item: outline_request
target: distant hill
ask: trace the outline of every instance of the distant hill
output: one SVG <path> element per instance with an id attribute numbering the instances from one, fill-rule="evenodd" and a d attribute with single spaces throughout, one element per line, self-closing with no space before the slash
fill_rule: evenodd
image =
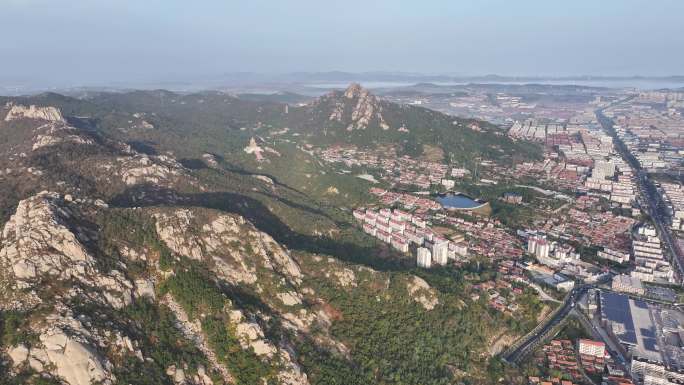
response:
<path id="1" fill-rule="evenodd" d="M 262 102 L 271 102 L 292 104 L 309 102 L 313 99 L 311 97 L 290 92 L 278 92 L 274 93 L 267 94 L 259 93 L 241 93 L 236 95 L 239 99 Z"/>
<path id="2" fill-rule="evenodd" d="M 183 95 L 163 90 L 116 93 L 95 93 L 81 99 L 50 93 L 30 97 L 12 99 L 22 103 L 56 106 L 74 122 L 74 117 L 79 117 L 81 125 L 89 125 L 121 140 L 151 142 L 172 150 L 180 157 L 196 157 L 203 152 L 224 153 L 243 149 L 253 134 L 265 135 L 270 130 L 288 129 L 292 133 L 298 133 L 306 143 L 321 145 L 336 143 L 349 143 L 369 147 L 381 144 L 396 144 L 403 153 L 420 155 L 424 145 L 440 146 L 451 160 L 465 160 L 477 157 L 510 163 L 540 156 L 540 149 L 534 144 L 511 141 L 499 127 L 483 121 L 458 118 L 417 106 L 395 104 L 381 99 L 356 83 L 344 90 L 328 93 L 301 107 L 286 105 L 301 96 L 289 93 L 260 96 L 253 94 L 234 95 L 213 91 Z M 10 99 L 0 98 L 2 104 Z"/>
<path id="3" fill-rule="evenodd" d="M 516 143 L 507 138 L 499 127 L 483 121 L 458 118 L 417 106 L 397 104 L 382 100 L 357 84 L 352 84 L 344 91 L 334 91 L 319 98 L 309 105 L 296 109 L 290 109 L 290 113 L 284 119 L 288 127 L 295 129 L 306 135 L 311 142 L 321 144 L 343 142 L 366 146 L 393 143 L 399 145 L 406 154 L 420 155 L 423 145 L 432 145 L 439 146 L 454 159 L 468 159 L 480 157 L 496 160 L 508 159 L 513 160 L 527 159 L 539 156 L 539 150 L 536 146 L 525 143 Z"/>

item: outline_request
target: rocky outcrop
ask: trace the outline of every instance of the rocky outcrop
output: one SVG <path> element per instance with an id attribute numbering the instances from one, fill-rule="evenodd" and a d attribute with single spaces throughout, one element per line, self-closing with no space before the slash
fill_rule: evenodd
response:
<path id="1" fill-rule="evenodd" d="M 10 286 L 11 294 L 5 300 L 14 299 L 19 307 L 32 305 L 41 301 L 35 290 L 43 288 L 42 282 L 46 280 L 50 282 L 76 280 L 89 287 L 97 288 L 106 304 L 119 308 L 130 302 L 132 298 L 132 285 L 123 276 L 121 272 L 114 270 L 104 273 L 99 270 L 95 259 L 83 245 L 80 239 L 89 239 L 93 237 L 91 229 L 69 225 L 84 206 L 94 209 L 103 204 L 91 201 L 69 202 L 59 194 L 48 192 L 43 192 L 19 202 L 15 213 L 6 224 L 3 231 L 0 253 L 0 269 Z M 10 306 L 6 301 L 5 306 Z"/>
<path id="2" fill-rule="evenodd" d="M 422 278 L 415 276 L 411 276 L 407 285 L 407 289 L 411 298 L 422 306 L 427 310 L 433 310 L 439 303 L 437 292 L 424 280 Z"/>
<path id="3" fill-rule="evenodd" d="M 237 336 L 243 349 L 252 349 L 258 356 L 278 361 L 280 368 L 277 377 L 281 385 L 305 385 L 309 384 L 307 376 L 287 349 L 281 347 L 277 347 L 265 338 L 262 328 L 255 322 L 246 319 L 243 312 L 239 310 L 232 310 L 229 314 L 231 323 L 233 324 Z"/>
<path id="4" fill-rule="evenodd" d="M 216 355 L 209 346 L 203 333 L 199 322 L 190 320 L 187 314 L 183 309 L 181 305 L 176 302 L 172 296 L 166 295 L 162 300 L 176 316 L 177 322 L 177 326 L 186 338 L 194 343 L 197 348 L 203 353 L 213 367 L 227 383 L 234 383 L 233 378 L 229 371 L 224 365 L 220 363 Z M 173 374 L 176 374 L 176 370 L 174 367 Z"/>
<path id="5" fill-rule="evenodd" d="M 122 157 L 117 159 L 118 166 L 120 170 L 120 174 L 123 181 L 128 186 L 145 183 L 156 184 L 170 184 L 173 178 L 182 174 L 184 168 L 175 159 L 168 156 L 163 155 L 151 157 L 147 155 L 138 154 L 130 157 Z"/>
<path id="6" fill-rule="evenodd" d="M 15 367 L 26 364 L 39 373 L 48 372 L 70 385 L 110 384 L 115 379 L 111 373 L 111 365 L 99 350 L 116 330 L 104 330 L 94 327 L 86 318 L 74 316 L 72 306 L 75 303 L 98 307 L 119 309 L 132 302 L 134 285 L 117 269 L 102 270 L 102 266 L 85 244 L 97 238 L 97 232 L 88 226 L 84 218 L 107 207 L 103 202 L 86 199 L 76 199 L 51 192 L 42 192 L 19 202 L 15 213 L 5 225 L 0 240 L 0 281 L 4 286 L 1 290 L 4 294 L 0 301 L 0 310 L 16 310 L 31 312 L 39 305 L 53 310 L 47 315 L 40 315 L 40 321 L 30 323 L 31 332 L 38 336 L 38 341 L 29 346 L 21 345 L 10 347 L 9 354 Z"/>
<path id="7" fill-rule="evenodd" d="M 301 308 L 304 301 L 302 295 L 298 292 L 303 276 L 299 266 L 292 258 L 287 251 L 268 235 L 259 231 L 241 216 L 222 214 L 207 210 L 176 209 L 170 212 L 160 211 L 154 214 L 158 235 L 174 253 L 206 262 L 221 281 L 238 286 L 248 285 L 260 293 L 260 298 L 276 311 L 293 310 L 282 315 L 285 327 L 295 332 L 307 332 L 312 324 L 320 321 L 319 314 L 308 309 Z M 279 383 L 289 385 L 308 385 L 307 376 L 298 365 L 296 359 L 286 347 L 274 343 L 267 338 L 264 331 L 256 319 L 263 318 L 264 314 L 248 314 L 237 307 L 227 310 L 231 325 L 243 349 L 252 349 L 256 355 L 271 362 L 277 362 Z M 309 288 L 308 293 L 313 293 Z"/>
<path id="8" fill-rule="evenodd" d="M 33 105 L 28 106 L 18 105 L 9 105 L 10 108 L 4 120 L 9 121 L 21 119 L 33 119 L 64 123 L 66 122 L 59 109 L 51 106 L 41 107 Z"/>
<path id="9" fill-rule="evenodd" d="M 265 269 L 263 273 L 270 275 L 264 279 L 272 279 L 271 274 L 282 275 L 292 286 L 300 283 L 302 274 L 297 263 L 290 257 L 289 253 L 267 234 L 259 231 L 243 218 L 239 216 L 211 213 L 198 213 L 185 209 L 179 209 L 169 213 L 160 212 L 155 214 L 157 234 L 174 253 L 198 260 L 210 261 L 215 264 L 217 274 L 223 279 L 232 284 L 256 284 L 260 277 L 257 270 Z"/>
<path id="10" fill-rule="evenodd" d="M 275 362 L 279 368 L 277 375 L 280 385 L 309 385 L 307 376 L 287 349 L 277 347 L 266 338 L 262 328 L 258 323 L 248 320 L 242 311 L 237 309 L 229 309 L 228 314 L 232 330 L 234 330 L 242 349 L 251 350 L 259 357 L 264 360 Z M 190 319 L 180 305 L 168 294 L 163 300 L 176 316 L 178 320 L 178 326 L 184 335 L 198 347 L 208 359 L 214 369 L 219 372 L 226 382 L 232 383 L 232 376 L 230 372 L 218 359 L 216 355 L 210 347 L 202 331 L 199 321 Z"/>
<path id="11" fill-rule="evenodd" d="M 202 154 L 202 158 L 209 168 L 217 168 L 219 164 L 217 157 L 215 155 L 207 153 Z"/>
<path id="12" fill-rule="evenodd" d="M 76 128 L 62 124 L 49 123 L 35 129 L 38 133 L 34 140 L 32 147 L 34 151 L 38 149 L 63 143 L 68 143 L 86 145 L 94 144 L 92 139 L 81 134 Z"/>
<path id="13" fill-rule="evenodd" d="M 111 384 L 114 378 L 107 368 L 112 366 L 96 352 L 95 345 L 104 341 L 101 337 L 93 336 L 81 322 L 69 316 L 65 317 L 54 315 L 47 318 L 49 326 L 40 331 L 38 346 L 30 347 L 23 345 L 12 347 L 8 353 L 14 366 L 26 364 L 34 370 L 40 373 L 48 371 L 61 378 L 69 385 Z"/>
<path id="14" fill-rule="evenodd" d="M 347 124 L 346 130 L 351 131 L 357 129 L 366 129 L 374 123 L 385 131 L 390 128 L 385 119 L 382 113 L 383 108 L 379 100 L 366 89 L 356 83 L 352 83 L 343 93 L 335 92 L 322 97 L 315 105 L 320 106 L 327 105 L 331 106 L 331 110 L 328 120 L 340 122 Z"/>
<path id="15" fill-rule="evenodd" d="M 269 161 L 269 159 L 265 157 L 265 154 L 268 153 L 278 156 L 282 156 L 279 152 L 272 148 L 267 146 L 258 144 L 256 139 L 252 136 L 248 145 L 244 148 L 244 152 L 248 154 L 254 154 L 256 159 L 258 162 Z"/>
<path id="16" fill-rule="evenodd" d="M 357 287 L 356 276 L 354 271 L 350 269 L 345 267 L 339 266 L 333 263 L 330 268 L 326 270 L 325 274 L 326 278 L 333 279 L 342 287 L 346 288 L 351 287 Z"/>

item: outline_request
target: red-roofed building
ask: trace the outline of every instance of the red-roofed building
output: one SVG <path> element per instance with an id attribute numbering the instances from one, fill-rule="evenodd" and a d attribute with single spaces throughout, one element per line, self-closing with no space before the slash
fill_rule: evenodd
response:
<path id="1" fill-rule="evenodd" d="M 602 342 L 585 339 L 580 339 L 578 343 L 578 350 L 581 355 L 586 355 L 595 357 L 599 357 L 603 358 L 605 355 L 605 344 Z"/>

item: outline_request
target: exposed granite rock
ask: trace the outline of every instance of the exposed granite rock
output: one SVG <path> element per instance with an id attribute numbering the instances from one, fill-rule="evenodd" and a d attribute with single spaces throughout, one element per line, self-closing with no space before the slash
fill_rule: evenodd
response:
<path id="1" fill-rule="evenodd" d="M 407 284 L 407 289 L 412 299 L 423 306 L 427 310 L 433 310 L 439 303 L 437 292 L 432 288 L 431 288 L 427 282 L 421 278 L 416 276 L 412 276 Z"/>
<path id="2" fill-rule="evenodd" d="M 220 277 L 233 284 L 245 283 L 254 284 L 258 281 L 257 266 L 285 276 L 293 285 L 301 282 L 301 272 L 298 265 L 282 247 L 269 235 L 259 231 L 243 218 L 239 216 L 220 214 L 210 218 L 205 215 L 198 216 L 188 209 L 179 209 L 169 213 L 159 213 L 155 215 L 157 234 L 176 253 L 193 259 L 211 261 L 216 264 L 216 271 Z"/>
<path id="3" fill-rule="evenodd" d="M 115 379 L 110 370 L 111 364 L 98 354 L 95 346 L 102 343 L 102 337 L 93 335 L 81 322 L 68 315 L 65 316 L 54 314 L 46 318 L 48 326 L 39 331 L 39 344 L 30 348 L 20 345 L 12 348 L 9 353 L 13 366 L 17 367 L 27 362 L 32 369 L 38 372 L 49 371 L 70 385 L 91 385 L 95 383 L 106 385 L 112 383 Z"/>
<path id="4" fill-rule="evenodd" d="M 390 129 L 382 113 L 382 105 L 379 100 L 366 89 L 357 83 L 353 83 L 342 93 L 335 91 L 322 97 L 317 103 L 317 105 L 332 104 L 332 110 L 328 119 L 331 121 L 344 122 L 348 122 L 346 129 L 350 131 L 357 129 L 365 129 L 369 127 L 374 120 L 377 125 L 384 130 Z"/>
<path id="5" fill-rule="evenodd" d="M 94 144 L 92 139 L 81 134 L 78 129 L 64 124 L 56 123 L 48 123 L 48 124 L 41 126 L 36 129 L 37 135 L 32 146 L 32 150 L 38 150 L 38 149 L 62 143 L 83 144 L 81 145 Z"/>
<path id="6" fill-rule="evenodd" d="M 59 109 L 51 106 L 41 107 L 33 105 L 28 106 L 20 105 L 10 105 L 10 108 L 4 120 L 9 121 L 20 119 L 33 119 L 65 123 L 65 121 Z"/>
<path id="7" fill-rule="evenodd" d="M 6 282 L 10 283 L 11 293 L 5 300 L 5 307 L 9 301 L 14 300 L 21 306 L 30 306 L 41 301 L 34 289 L 42 288 L 42 280 L 61 281 L 76 280 L 89 287 L 97 288 L 108 305 L 119 308 L 131 302 L 132 295 L 132 286 L 118 270 L 112 270 L 106 273 L 99 271 L 95 259 L 83 245 L 80 239 L 87 237 L 85 230 L 73 229 L 68 222 L 79 215 L 80 204 L 66 202 L 58 193 L 42 192 L 33 197 L 20 201 L 15 213 L 5 225 L 0 244 L 0 273 L 6 276 Z M 93 201 L 81 205 L 96 207 Z"/>
<path id="8" fill-rule="evenodd" d="M 117 160 L 119 164 L 121 177 L 124 183 L 128 186 L 145 183 L 157 184 L 164 183 L 168 183 L 172 177 L 180 175 L 183 171 L 183 167 L 174 159 L 168 156 L 163 155 L 151 157 L 147 155 L 138 154 L 134 156 L 118 158 Z"/>
<path id="9" fill-rule="evenodd" d="M 30 313 L 44 302 L 52 312 L 47 315 L 40 314 L 40 320 L 29 324 L 30 330 L 40 338 L 30 346 L 20 346 L 10 347 L 9 354 L 15 368 L 26 363 L 39 373 L 48 373 L 70 385 L 111 384 L 115 379 L 111 373 L 112 366 L 101 352 L 102 347 L 107 346 L 108 336 L 114 334 L 125 341 L 116 329 L 110 328 L 104 330 L 94 326 L 83 316 L 74 316 L 73 304 L 81 304 L 98 308 L 120 309 L 132 302 L 133 284 L 117 269 L 102 270 L 102 265 L 85 244 L 96 237 L 85 218 L 106 207 L 105 203 L 95 200 L 62 196 L 52 192 L 42 192 L 19 202 L 15 213 L 5 225 L 0 240 L 0 281 L 4 287 L 0 288 L 4 295 L 0 300 L 0 310 L 22 310 Z"/>
<path id="10" fill-rule="evenodd" d="M 192 321 L 180 305 L 176 302 L 172 296 L 167 295 L 162 298 L 162 302 L 166 304 L 176 317 L 178 321 L 177 326 L 186 338 L 194 343 L 197 348 L 205 355 L 215 370 L 219 372 L 224 381 L 230 383 L 234 383 L 233 378 L 229 371 L 224 365 L 220 363 L 215 353 L 209 346 L 202 332 L 200 323 L 197 321 Z"/>
<path id="11" fill-rule="evenodd" d="M 212 168 L 217 168 L 219 164 L 218 165 L 218 160 L 216 156 L 212 154 L 206 153 L 202 154 L 202 158 L 207 165 L 208 166 Z"/>

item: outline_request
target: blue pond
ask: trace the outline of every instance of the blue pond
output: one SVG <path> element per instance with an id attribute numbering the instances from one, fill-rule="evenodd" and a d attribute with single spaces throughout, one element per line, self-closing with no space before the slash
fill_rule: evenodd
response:
<path id="1" fill-rule="evenodd" d="M 475 208 L 481 206 L 483 203 L 474 200 L 464 195 L 460 194 L 445 194 L 447 195 L 437 197 L 437 201 L 444 207 L 447 208 L 466 209 Z"/>

